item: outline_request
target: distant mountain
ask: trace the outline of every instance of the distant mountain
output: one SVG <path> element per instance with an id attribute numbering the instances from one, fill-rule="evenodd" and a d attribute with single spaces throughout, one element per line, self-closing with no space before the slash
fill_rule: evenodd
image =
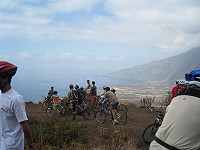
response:
<path id="1" fill-rule="evenodd" d="M 149 63 L 141 65 L 126 69 L 111 73 L 111 76 L 115 78 L 127 79 L 132 80 L 138 80 L 145 83 L 156 82 L 165 83 L 170 85 L 175 83 L 175 80 L 184 78 L 185 73 L 189 73 L 191 71 L 195 69 L 200 69 L 200 47 L 198 47 L 187 51 L 187 52 L 174 56 L 166 58 L 161 60 L 153 61 Z"/>

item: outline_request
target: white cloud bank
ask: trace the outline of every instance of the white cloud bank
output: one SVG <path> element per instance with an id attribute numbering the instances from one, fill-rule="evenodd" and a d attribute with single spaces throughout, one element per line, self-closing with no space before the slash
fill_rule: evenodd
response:
<path id="1" fill-rule="evenodd" d="M 196 0 L 150 0 L 99 0 L 82 0 L 76 1 L 70 0 L 48 1 L 47 0 L 43 1 L 38 0 L 32 1 L 22 0 L 18 1 L 14 0 L 5 0 L 0 3 L 0 27 L 1 33 L 0 37 L 22 37 L 39 40 L 40 39 L 57 39 L 75 41 L 88 41 L 115 44 L 121 44 L 141 46 L 143 45 L 152 47 L 159 48 L 164 52 L 174 51 L 181 52 L 200 45 L 200 30 L 199 26 L 200 22 L 200 1 Z M 100 4 L 101 9 L 98 13 L 94 13 L 94 8 Z M 54 57 L 47 54 L 44 59 L 48 59 Z M 68 54 L 61 57 L 68 57 Z M 80 56 L 79 59 L 83 59 Z"/>

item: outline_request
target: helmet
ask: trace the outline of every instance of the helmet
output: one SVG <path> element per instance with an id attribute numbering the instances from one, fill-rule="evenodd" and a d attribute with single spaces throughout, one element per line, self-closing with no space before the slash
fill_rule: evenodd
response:
<path id="1" fill-rule="evenodd" d="M 115 88 L 111 88 L 111 91 L 116 91 Z"/>
<path id="2" fill-rule="evenodd" d="M 74 87 L 72 83 L 71 85 L 70 83 L 69 88 L 72 88 L 73 90 Z"/>
<path id="3" fill-rule="evenodd" d="M 200 82 L 196 81 L 192 81 L 188 82 L 188 88 L 200 88 Z"/>
<path id="4" fill-rule="evenodd" d="M 75 85 L 76 90 L 78 88 L 80 87 L 77 85 Z"/>
<path id="5" fill-rule="evenodd" d="M 17 70 L 17 66 L 14 65 L 8 62 L 4 61 L 0 61 L 0 76 L 5 77 L 10 77 L 14 76 Z"/>
<path id="6" fill-rule="evenodd" d="M 176 84 L 180 83 L 179 82 L 179 80 L 176 80 Z"/>
<path id="7" fill-rule="evenodd" d="M 59 92 L 55 91 L 52 93 L 56 94 Z"/>
<path id="8" fill-rule="evenodd" d="M 180 85 L 185 85 L 186 83 L 186 81 L 184 80 L 179 80 L 178 83 Z"/>
<path id="9" fill-rule="evenodd" d="M 106 89 L 106 86 L 103 86 L 103 89 Z"/>
<path id="10" fill-rule="evenodd" d="M 110 91 L 110 87 L 106 87 L 106 91 Z"/>

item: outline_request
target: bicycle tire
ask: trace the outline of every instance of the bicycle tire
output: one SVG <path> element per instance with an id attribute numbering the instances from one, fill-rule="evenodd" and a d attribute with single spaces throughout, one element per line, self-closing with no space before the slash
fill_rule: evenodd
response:
<path id="1" fill-rule="evenodd" d="M 155 139 L 155 135 L 157 131 L 160 126 L 159 124 L 154 123 L 152 124 L 151 124 L 147 127 L 145 129 L 142 135 L 142 138 L 144 142 L 149 144 Z"/>
<path id="2" fill-rule="evenodd" d="M 85 109 L 83 112 L 83 117 L 87 120 L 93 120 L 95 117 L 95 111 L 92 109 Z"/>
<path id="3" fill-rule="evenodd" d="M 43 112 L 46 108 L 45 109 L 47 101 L 46 99 L 42 104 L 42 110 Z"/>
<path id="4" fill-rule="evenodd" d="M 106 113 L 104 111 L 100 110 L 98 110 L 95 115 L 95 120 L 99 123 L 104 123 L 106 120 Z"/>
<path id="5" fill-rule="evenodd" d="M 121 124 L 125 124 L 127 121 L 127 113 L 126 113 L 122 110 L 117 110 L 116 118 L 120 125 Z"/>
<path id="6" fill-rule="evenodd" d="M 119 104 L 117 109 L 119 110 L 123 110 L 126 114 L 128 111 L 128 109 L 126 105 L 124 104 Z"/>
<path id="7" fill-rule="evenodd" d="M 46 108 L 46 114 L 50 119 L 53 115 L 53 111 L 54 111 L 52 106 L 50 106 Z"/>

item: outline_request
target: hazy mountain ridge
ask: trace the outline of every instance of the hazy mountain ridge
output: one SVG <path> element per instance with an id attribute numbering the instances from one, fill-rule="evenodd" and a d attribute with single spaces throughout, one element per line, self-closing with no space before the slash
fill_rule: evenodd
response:
<path id="1" fill-rule="evenodd" d="M 175 80 L 179 79 L 184 78 L 185 73 L 187 73 L 195 69 L 200 69 L 200 47 L 198 47 L 187 51 L 181 54 L 163 59 L 162 60 L 152 61 L 152 62 L 126 69 L 111 73 L 111 76 L 115 78 L 119 78 L 133 80 L 140 80 L 140 81 L 145 83 L 150 82 L 160 82 L 170 84 L 174 84 Z"/>

